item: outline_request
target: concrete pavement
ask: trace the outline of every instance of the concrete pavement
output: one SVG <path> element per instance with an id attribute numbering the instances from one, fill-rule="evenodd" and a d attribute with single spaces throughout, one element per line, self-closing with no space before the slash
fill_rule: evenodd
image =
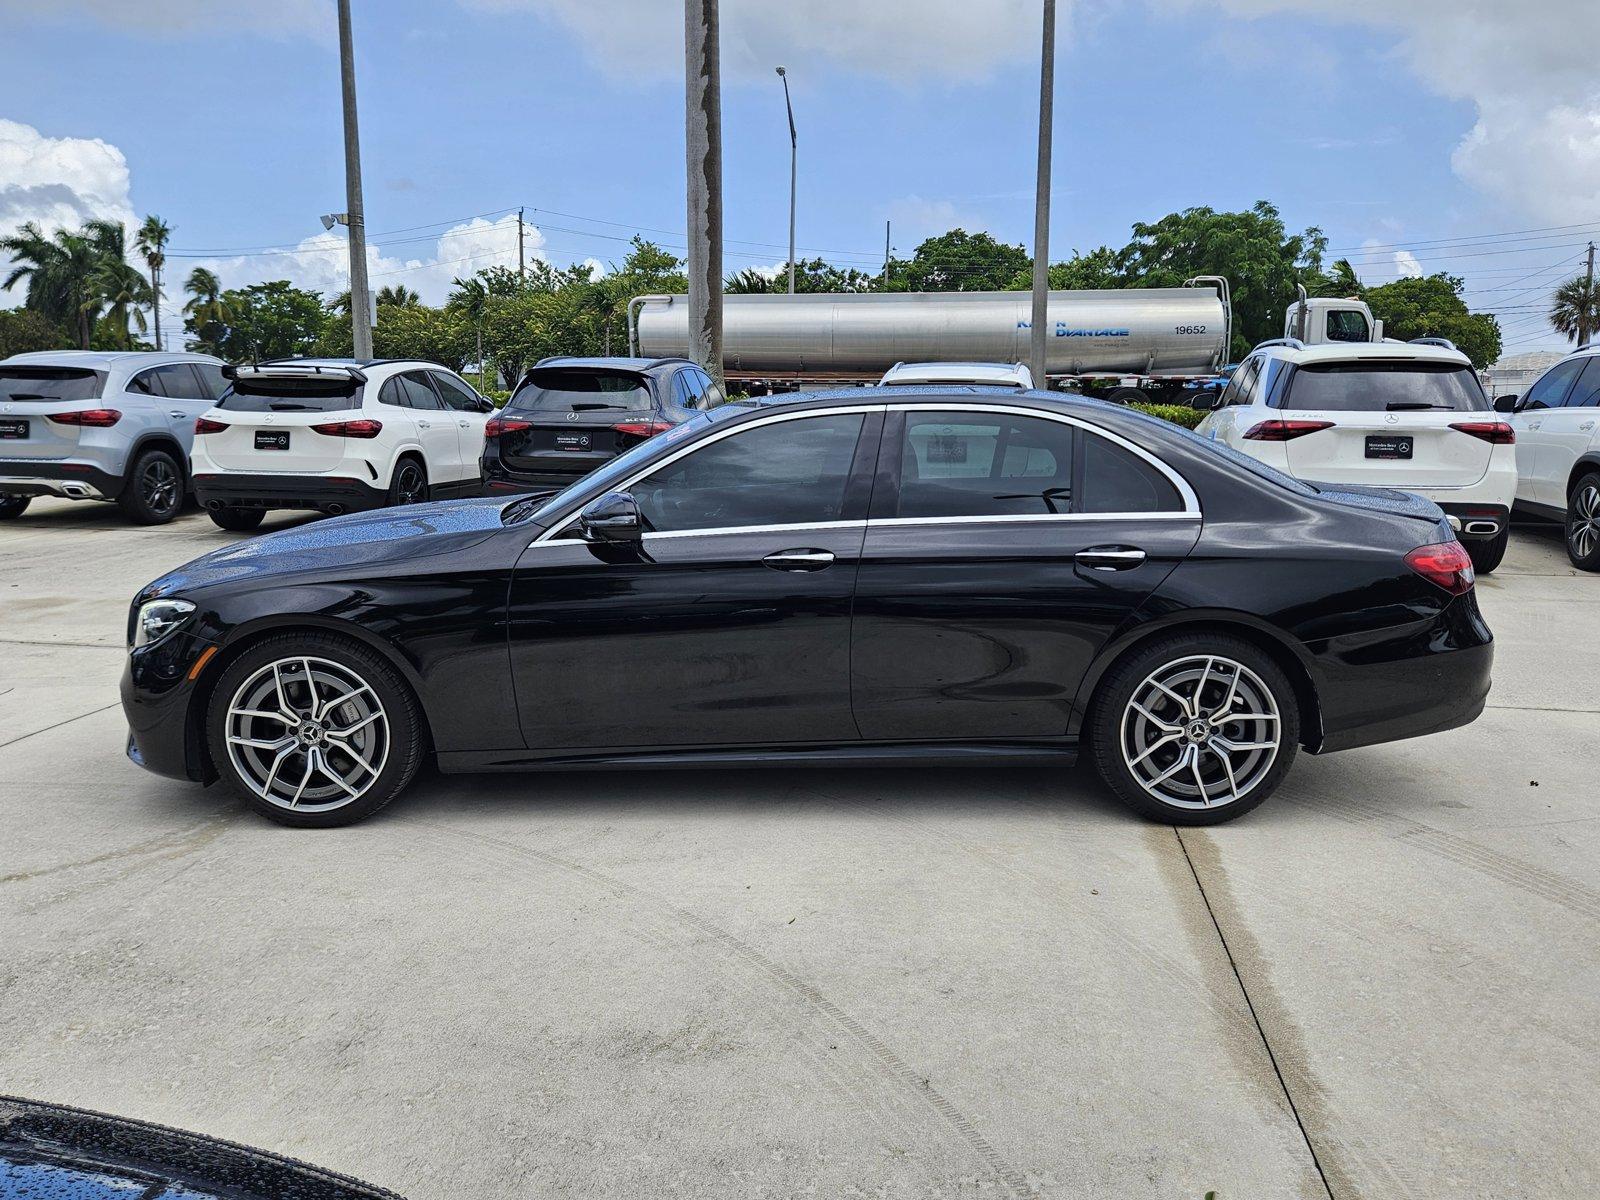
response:
<path id="1" fill-rule="evenodd" d="M 1349 1197 L 1572 1196 L 1600 1193 L 1600 737 L 1600 578 L 1573 574 L 1553 533 L 1519 529 L 1504 568 L 1480 587 L 1499 645 L 1491 709 L 1473 727 L 1428 739 L 1298 762 L 1279 795 L 1241 823 L 1201 833 L 1142 824 L 1106 798 L 1084 773 L 1011 770 L 806 771 L 427 778 L 375 820 L 348 830 L 302 833 L 261 823 L 225 794 L 157 780 L 126 763 L 116 694 L 128 597 L 149 577 L 234 537 L 194 514 L 163 530 L 130 529 L 110 507 L 42 502 L 0 534 L 0 1027 L 0 1091 L 182 1126 L 304 1158 L 414 1196 L 772 1196 Z"/>

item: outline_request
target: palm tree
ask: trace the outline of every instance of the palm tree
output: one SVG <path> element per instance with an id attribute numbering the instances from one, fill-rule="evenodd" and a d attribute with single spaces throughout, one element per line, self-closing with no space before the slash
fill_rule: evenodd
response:
<path id="1" fill-rule="evenodd" d="M 1581 343 L 1589 341 L 1600 331 L 1600 281 L 1591 284 L 1585 276 L 1577 276 L 1560 285 L 1555 292 L 1549 318 L 1555 329 L 1572 341 Z"/>
<path id="2" fill-rule="evenodd" d="M 402 285 L 385 286 L 376 293 L 376 307 L 412 307 L 419 306 L 421 301 L 420 294 Z"/>
<path id="3" fill-rule="evenodd" d="M 210 269 L 194 268 L 185 282 L 185 291 L 190 297 L 183 309 L 186 319 L 202 345 L 215 349 L 217 340 L 208 332 L 213 328 L 227 325 L 232 320 L 232 314 L 224 298 L 218 277 Z"/>
<path id="4" fill-rule="evenodd" d="M 23 224 L 14 235 L 0 240 L 0 248 L 14 260 L 11 271 L 0 285 L 0 290 L 8 290 L 21 280 L 27 279 L 26 307 L 74 330 L 80 349 L 88 349 L 99 311 L 99 300 L 91 280 L 101 260 L 100 249 L 85 230 L 76 233 L 61 229 L 48 238 L 36 221 Z"/>
<path id="5" fill-rule="evenodd" d="M 135 324 L 142 335 L 148 327 L 142 307 L 151 302 L 151 286 L 128 260 L 125 227 L 119 222 L 96 219 L 86 223 L 82 231 L 88 238 L 95 251 L 95 265 L 89 278 L 90 296 L 84 303 L 104 312 L 103 319 L 110 322 L 120 348 L 131 347 L 130 321 Z"/>
<path id="6" fill-rule="evenodd" d="M 747 294 L 764 294 L 774 291 L 773 280 L 752 268 L 746 268 L 730 276 L 725 280 L 724 289 L 726 294 L 742 295 Z"/>
<path id="7" fill-rule="evenodd" d="M 149 271 L 156 349 L 163 349 L 160 312 L 161 292 L 161 276 L 165 261 L 165 248 L 171 235 L 171 227 L 162 219 L 154 215 L 148 215 L 136 233 L 135 246 L 143 257 Z"/>

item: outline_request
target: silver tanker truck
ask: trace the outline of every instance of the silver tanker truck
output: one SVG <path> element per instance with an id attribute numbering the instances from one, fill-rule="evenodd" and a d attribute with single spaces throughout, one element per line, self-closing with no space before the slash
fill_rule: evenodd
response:
<path id="1" fill-rule="evenodd" d="M 826 382 L 875 381 L 895 363 L 911 361 L 1026 361 L 1029 357 L 1031 297 L 1027 291 L 983 292 L 732 295 L 724 297 L 724 370 L 730 381 L 781 386 Z M 1075 388 L 1114 400 L 1180 400 L 1185 385 L 1215 376 L 1227 360 L 1232 331 L 1231 299 L 1226 279 L 1202 275 L 1177 288 L 1050 292 L 1047 373 L 1053 385 Z M 687 302 L 683 295 L 636 296 L 628 310 L 632 353 L 649 357 L 686 356 L 689 352 Z"/>

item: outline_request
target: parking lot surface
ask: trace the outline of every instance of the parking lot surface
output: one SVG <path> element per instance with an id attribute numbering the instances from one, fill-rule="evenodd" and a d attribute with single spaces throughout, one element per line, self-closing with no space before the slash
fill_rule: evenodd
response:
<path id="1" fill-rule="evenodd" d="M 1235 825 L 1180 833 L 1133 819 L 1081 772 L 1009 769 L 640 773 L 428 778 L 369 823 L 326 833 L 275 828 L 222 791 L 166 782 L 127 763 L 117 693 L 128 599 L 150 577 L 235 537 L 192 513 L 164 529 L 129 528 L 112 507 L 40 502 L 0 531 L 0 1091 L 170 1124 L 304 1158 L 414 1196 L 790 1196 L 1333 1197 L 1583 1196 L 1600 1188 L 1600 579 L 1571 571 L 1554 530 L 1518 527 L 1505 565 L 1479 589 L 1499 646 L 1489 710 L 1472 726 L 1431 738 L 1299 761 L 1277 797 Z"/>

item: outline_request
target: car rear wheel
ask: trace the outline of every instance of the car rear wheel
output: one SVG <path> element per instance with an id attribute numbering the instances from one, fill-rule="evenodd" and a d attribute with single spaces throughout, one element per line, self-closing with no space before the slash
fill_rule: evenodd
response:
<path id="1" fill-rule="evenodd" d="M 1600 473 L 1589 473 L 1580 478 L 1574 487 L 1569 501 L 1566 528 L 1566 546 L 1570 561 L 1582 571 L 1600 571 Z"/>
<path id="2" fill-rule="evenodd" d="M 259 527 L 267 514 L 265 509 L 230 506 L 216 510 L 209 510 L 208 514 L 213 522 L 222 529 L 241 532 L 251 531 Z"/>
<path id="3" fill-rule="evenodd" d="M 1298 705 L 1291 684 L 1274 661 L 1254 645 L 1227 635 L 1185 634 L 1161 640 L 1136 651 L 1112 667 L 1097 694 L 1090 720 L 1091 753 L 1101 778 L 1120 799 L 1147 818 L 1176 825 L 1209 825 L 1231 820 L 1255 808 L 1273 793 L 1294 759 L 1299 735 Z"/>
<path id="4" fill-rule="evenodd" d="M 425 741 L 422 717 L 409 687 L 379 654 L 355 641 L 319 633 L 290 633 L 271 636 L 247 651 L 226 670 L 213 691 L 208 712 L 208 744 L 214 766 L 258 813 L 278 823 L 300 827 L 331 827 L 360 821 L 381 808 L 407 787 L 422 762 Z"/>
<path id="5" fill-rule="evenodd" d="M 7 496 L 0 496 L 0 520 L 16 519 L 28 508 L 32 498 L 28 496 Z"/>
<path id="6" fill-rule="evenodd" d="M 426 502 L 429 494 L 426 475 L 421 463 L 411 458 L 402 458 L 395 467 L 387 500 L 387 506 L 395 506 Z"/>
<path id="7" fill-rule="evenodd" d="M 128 516 L 138 524 L 163 524 L 171 521 L 181 509 L 185 491 L 185 482 L 182 467 L 168 450 L 153 448 L 141 452 L 133 462 L 118 502 Z"/>
<path id="8" fill-rule="evenodd" d="M 1464 539 L 1464 545 L 1472 562 L 1475 572 L 1480 575 L 1486 575 L 1495 570 L 1502 562 L 1508 545 L 1510 530 L 1508 522 L 1494 537 Z"/>

